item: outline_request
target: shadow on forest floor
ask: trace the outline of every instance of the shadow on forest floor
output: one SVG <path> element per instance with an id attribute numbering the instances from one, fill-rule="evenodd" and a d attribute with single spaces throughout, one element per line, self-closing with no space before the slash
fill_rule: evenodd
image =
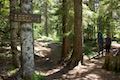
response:
<path id="1" fill-rule="evenodd" d="M 84 59 L 85 57 L 85 65 L 82 65 L 80 64 L 74 68 L 68 68 L 68 66 L 65 67 L 61 66 L 58 65 L 57 62 L 58 61 L 60 60 L 61 47 L 57 44 L 49 44 L 47 48 L 50 48 L 50 53 L 48 50 L 48 55 L 47 55 L 44 57 L 37 57 L 36 60 L 36 70 L 40 72 L 42 72 L 43 75 L 46 76 L 46 80 L 120 80 L 120 73 L 116 73 L 109 71 L 105 71 L 107 70 L 102 69 L 102 65 L 103 65 L 104 60 L 103 56 L 102 58 L 93 59 L 89 60 L 88 59 L 85 55 Z"/>
<path id="2" fill-rule="evenodd" d="M 35 67 L 36 71 L 41 73 L 41 75 L 45 76 L 46 80 L 120 80 L 120 73 L 116 73 L 102 69 L 103 61 L 104 63 L 104 58 L 93 59 L 89 60 L 88 59 L 86 56 L 84 57 L 85 61 L 85 65 L 83 65 L 79 64 L 79 65 L 73 68 L 68 68 L 68 66 L 63 67 L 63 66 L 58 65 L 57 63 L 60 59 L 61 47 L 60 45 L 55 43 L 39 42 L 35 42 L 35 65 L 36 65 Z M 8 53 L 9 53 L 10 49 L 4 48 L 6 49 L 1 48 L 3 49 L 0 49 L 0 74 L 2 74 L 6 71 L 10 69 L 9 68 L 11 65 L 11 58 L 7 58 L 10 57 Z M 5 54 L 6 59 L 2 57 L 2 54 Z"/>
<path id="3" fill-rule="evenodd" d="M 9 69 L 10 68 L 11 70 L 12 66 L 11 68 L 12 64 L 11 66 L 12 62 L 11 64 L 12 60 L 11 62 L 12 58 L 11 60 L 12 55 L 10 53 L 10 47 L 0 47 L 0 76 L 2 74 L 6 74 L 6 73 Z"/>

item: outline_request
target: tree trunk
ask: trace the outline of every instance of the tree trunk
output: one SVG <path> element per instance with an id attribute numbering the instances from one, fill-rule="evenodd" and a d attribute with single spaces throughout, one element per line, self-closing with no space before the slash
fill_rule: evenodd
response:
<path id="1" fill-rule="evenodd" d="M 22 56 L 21 54 L 22 60 L 21 62 L 22 66 L 21 64 L 22 71 L 22 75 L 24 80 L 32 80 L 32 76 L 34 72 L 34 48 L 33 44 L 34 46 L 33 34 L 32 23 L 27 23 L 23 22 L 25 23 L 21 23 L 21 48 Z M 32 13 L 32 0 L 21 0 L 21 12 L 24 13 L 29 13 L 27 14 Z"/>
<path id="2" fill-rule="evenodd" d="M 115 67 L 116 67 L 115 71 L 118 72 L 120 72 L 120 47 L 119 50 L 118 55 L 114 58 L 116 58 L 116 63 L 115 61 L 116 65 Z"/>
<path id="3" fill-rule="evenodd" d="M 70 42 L 68 36 L 70 35 L 65 35 L 69 32 L 68 28 L 67 21 L 68 10 L 67 12 L 67 0 L 63 0 L 62 3 L 62 11 L 63 9 L 62 18 L 63 32 L 63 39 L 62 52 L 61 61 L 65 61 L 67 59 L 70 49 L 70 43 L 69 45 Z"/>
<path id="4" fill-rule="evenodd" d="M 13 56 L 13 65 L 16 67 L 20 67 L 19 52 L 18 54 L 17 46 L 17 42 L 18 34 L 17 36 L 18 32 L 18 22 L 14 22 L 12 21 L 10 22 L 11 32 L 11 52 Z M 16 3 L 17 5 L 17 0 L 10 0 L 10 14 L 14 13 L 16 11 L 15 7 L 17 6 Z"/>
<path id="5" fill-rule="evenodd" d="M 109 70 L 110 60 L 110 55 L 111 57 L 110 53 L 106 53 L 105 57 L 105 61 L 103 67 L 104 69 Z"/>
<path id="6" fill-rule="evenodd" d="M 110 70 L 110 63 L 111 57 L 111 53 L 107 52 L 106 51 L 105 60 L 103 67 L 104 68 L 107 70 Z M 106 20 L 107 23 L 107 27 L 106 34 L 109 34 L 111 37 L 110 30 L 110 26 L 109 22 L 110 24 L 109 18 L 108 16 Z"/>
<path id="7" fill-rule="evenodd" d="M 90 10 L 95 11 L 94 2 L 96 0 L 89 0 L 89 5 L 88 3 Z"/>
<path id="8" fill-rule="evenodd" d="M 45 35 L 48 36 L 48 10 L 47 12 L 48 8 L 47 10 L 48 6 L 47 0 L 45 2 L 45 25 L 44 23 L 45 29 Z"/>
<path id="9" fill-rule="evenodd" d="M 112 53 L 107 53 L 105 57 L 105 62 L 103 66 L 104 69 L 117 72 L 120 72 L 120 54 L 119 53 L 115 56 L 114 57 Z"/>
<path id="10" fill-rule="evenodd" d="M 74 48 L 73 53 L 71 57 L 70 64 L 74 66 L 76 66 L 81 59 L 81 63 L 83 63 L 83 54 L 82 53 L 83 49 L 82 45 L 83 43 L 82 39 L 83 41 L 82 36 L 82 0 L 74 0 L 74 45 L 73 43 L 74 47 L 73 45 Z"/>

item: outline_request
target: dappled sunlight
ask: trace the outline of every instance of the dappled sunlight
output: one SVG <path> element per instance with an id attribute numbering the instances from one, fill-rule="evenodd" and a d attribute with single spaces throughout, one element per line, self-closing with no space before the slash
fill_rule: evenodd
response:
<path id="1" fill-rule="evenodd" d="M 58 68 L 50 70 L 44 75 L 47 76 L 57 72 L 61 70 L 61 68 Z"/>
<path id="2" fill-rule="evenodd" d="M 96 74 L 89 74 L 84 77 L 87 78 L 91 80 L 100 80 L 101 78 L 102 77 Z"/>
<path id="3" fill-rule="evenodd" d="M 8 52 L 11 48 L 12 47 L 0 47 L 0 53 L 4 53 Z"/>
<path id="4" fill-rule="evenodd" d="M 7 75 L 10 76 L 16 73 L 19 69 L 17 67 L 16 69 L 10 70 L 7 72 Z"/>
<path id="5" fill-rule="evenodd" d="M 101 59 L 99 60 L 92 60 L 86 63 L 88 65 L 82 65 L 80 64 L 72 69 L 73 70 L 67 70 L 69 71 L 63 74 L 61 74 L 61 78 L 59 79 L 66 80 L 107 80 L 108 78 L 108 80 L 111 78 L 109 77 L 110 75 L 112 79 L 110 80 L 116 80 L 116 76 L 115 78 L 112 72 L 103 70 L 102 67 L 101 62 L 97 62 L 100 61 L 101 61 Z M 56 71 L 58 70 L 59 73 L 61 69 L 57 70 L 59 69 L 55 70 L 53 68 L 53 72 L 51 72 L 52 70 L 50 72 L 50 73 L 54 73 L 54 74 L 46 74 L 48 75 L 52 75 L 50 76 L 55 75 L 56 72 L 57 73 Z M 59 78 L 54 78 L 57 79 Z"/>
<path id="6" fill-rule="evenodd" d="M 102 58 L 94 59 L 90 59 L 86 56 L 84 56 L 84 65 L 81 65 L 80 61 L 79 64 L 72 69 L 68 69 L 68 68 L 61 65 L 56 64 L 55 61 L 56 59 L 56 63 L 60 58 L 61 57 L 57 55 L 60 54 L 60 52 L 55 51 L 54 48 L 59 48 L 58 45 L 54 44 L 49 44 L 50 46 L 49 48 L 47 44 L 42 43 L 42 45 L 36 44 L 35 49 L 36 54 L 35 52 L 36 57 L 35 55 L 36 69 L 36 74 L 39 74 L 47 77 L 48 80 L 49 80 L 50 77 L 50 80 L 58 79 L 56 80 L 115 80 L 120 79 L 120 77 L 113 73 L 109 71 L 107 71 L 103 69 L 102 70 L 102 66 L 104 62 L 104 57 Z M 15 73 L 16 70 L 9 70 L 6 74 L 10 76 L 10 75 Z M 4 48 L 10 50 L 10 48 L 8 47 Z M 20 49 L 19 45 L 17 48 L 20 50 Z M 7 52 L 9 52 L 8 50 Z M 57 52 L 57 54 L 55 53 Z M 112 77 L 109 77 L 110 76 Z"/>
<path id="7" fill-rule="evenodd" d="M 43 46 L 48 44 L 44 43 L 43 43 L 39 45 L 37 44 L 35 44 L 35 49 L 34 47 L 35 51 L 35 54 L 38 56 L 42 57 L 46 57 L 48 54 L 49 56 L 49 54 L 51 51 L 51 49 Z"/>
<path id="8" fill-rule="evenodd" d="M 120 0 L 0 0 L 0 80 L 120 80 L 120 14 Z"/>
<path id="9" fill-rule="evenodd" d="M 92 80 L 96 79 L 97 80 L 99 77 L 100 79 L 100 76 L 96 74 L 93 75 L 92 73 L 90 76 L 90 74 L 83 76 L 84 73 L 87 73 L 95 68 L 97 66 L 93 63 L 89 63 L 88 65 L 81 65 L 79 62 L 78 66 L 77 66 L 71 70 L 69 71 L 67 71 L 69 72 L 63 75 L 62 76 L 63 79 L 72 79 L 70 80 L 75 79 L 76 80 L 76 79 L 80 80 L 79 79 L 82 78 L 81 80 L 83 79 L 84 80 L 89 80 L 89 79 Z M 90 79 L 90 78 L 91 78 L 92 79 Z"/>
<path id="10" fill-rule="evenodd" d="M 56 52 L 58 53 L 56 54 L 53 49 L 55 48 L 59 48 L 55 46 L 57 46 L 58 45 L 51 44 L 50 46 L 52 47 L 47 47 L 47 46 L 45 47 L 43 46 L 36 48 L 36 50 L 41 51 L 39 48 L 44 47 L 43 49 L 46 50 L 46 48 L 48 52 L 43 54 L 44 55 L 45 55 L 44 57 L 37 55 L 39 56 L 37 60 L 35 61 L 37 61 L 37 65 L 38 65 L 36 69 L 38 70 L 36 71 L 39 71 L 42 75 L 47 77 L 47 79 L 54 80 L 52 79 L 71 80 L 106 80 L 110 78 L 107 76 L 111 76 L 112 78 L 112 80 L 116 80 L 116 77 L 114 77 L 113 73 L 112 73 L 108 71 L 103 70 L 102 67 L 102 66 L 104 62 L 104 57 L 96 59 L 90 59 L 86 56 L 84 56 L 84 63 L 85 61 L 84 65 L 81 65 L 80 61 L 79 64 L 72 69 L 68 69 L 67 67 L 61 66 L 60 65 L 54 66 L 57 64 L 53 63 L 56 61 L 54 60 L 60 59 L 60 55 L 59 57 L 57 57 L 60 52 Z M 39 51 L 37 54 L 40 53 Z M 38 60 L 41 59 L 41 61 Z M 41 57 L 43 58 L 40 58 Z"/>

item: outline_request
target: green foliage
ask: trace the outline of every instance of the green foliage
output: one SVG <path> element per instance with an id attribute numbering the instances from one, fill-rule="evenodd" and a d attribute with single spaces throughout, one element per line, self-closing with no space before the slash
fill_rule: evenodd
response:
<path id="1" fill-rule="evenodd" d="M 93 50 L 92 52 L 91 47 L 85 45 L 84 50 L 84 54 L 88 56 L 92 54 L 93 54 Z"/>
<path id="2" fill-rule="evenodd" d="M 33 26 L 34 30 L 34 37 L 35 39 L 39 39 L 40 38 L 50 40 L 48 39 L 52 40 L 51 39 L 55 41 L 59 41 L 61 37 L 62 33 L 61 35 L 62 31 L 61 22 L 60 12 L 61 13 L 59 10 L 60 6 L 61 5 L 59 1 L 53 0 L 43 0 L 45 1 L 41 0 L 33 0 L 33 6 L 34 4 L 33 8 L 33 12 L 39 14 L 41 14 L 41 23 L 37 24 L 34 24 L 34 28 Z M 48 34 L 47 38 L 45 35 L 45 5 L 47 2 L 47 18 L 48 16 L 47 20 Z"/>
<path id="3" fill-rule="evenodd" d="M 6 40 L 10 38 L 10 32 L 9 34 L 10 30 L 9 24 L 8 20 L 5 19 L 3 15 L 2 17 L 0 14 L 0 40 L 3 41 L 1 40 Z"/>
<path id="4" fill-rule="evenodd" d="M 36 22 L 33 26 L 34 32 L 34 39 L 36 39 L 40 38 L 41 34 L 42 36 L 43 34 L 44 27 L 43 29 L 42 24 L 36 24 Z"/>
<path id="5" fill-rule="evenodd" d="M 0 0 L 2 6 L 0 8 L 0 41 L 2 41 L 6 40 L 10 38 L 10 34 L 9 31 L 10 33 L 9 22 L 7 17 L 9 14 L 9 0 Z"/>
<path id="6" fill-rule="evenodd" d="M 84 43 L 83 48 L 84 46 L 84 54 L 88 56 L 91 56 L 95 54 L 97 45 L 95 38 L 94 40 L 85 40 Z"/>
<path id="7" fill-rule="evenodd" d="M 90 10 L 89 6 L 88 6 L 85 4 L 83 4 L 83 22 L 84 34 L 84 38 L 87 39 L 95 39 L 96 37 L 96 35 L 95 35 L 97 31 L 95 30 L 97 30 L 96 26 L 97 28 L 97 18 L 98 14 L 93 11 Z"/>
<path id="8" fill-rule="evenodd" d="M 39 74 L 34 73 L 32 77 L 32 80 L 45 80 L 45 77 Z"/>
<path id="9" fill-rule="evenodd" d="M 102 25 L 101 26 L 103 27 L 103 31 L 101 32 L 107 33 L 105 32 L 110 32 L 112 36 L 115 35 L 116 36 L 115 32 L 116 34 L 117 32 L 117 37 L 120 37 L 118 36 L 120 28 L 119 30 L 119 23 L 118 25 L 120 18 L 119 17 L 119 13 L 118 9 L 120 9 L 120 4 L 119 6 L 120 2 L 117 0 L 103 0 L 101 1 L 100 2 L 99 11 L 98 12 L 99 16 L 97 17 L 101 16 L 101 21 Z"/>
<path id="10" fill-rule="evenodd" d="M 90 9 L 90 6 L 83 3 L 83 25 L 84 39 L 91 38 L 89 39 L 94 39 L 98 37 L 96 37 L 97 31 L 97 21 L 99 17 L 101 17 L 102 29 L 103 34 L 106 34 L 107 31 L 105 31 L 109 28 L 110 28 L 110 31 L 114 37 L 120 38 L 120 27 L 119 29 L 120 23 L 120 17 L 119 19 L 120 13 L 120 1 L 116 0 L 100 0 L 99 7 L 98 11 L 94 12 L 94 11 Z M 59 41 L 63 41 L 61 40 L 63 35 L 62 32 L 62 16 L 64 12 L 63 13 L 62 6 L 62 1 L 56 0 L 33 0 L 33 13 L 42 15 L 41 16 L 41 23 L 37 24 L 34 24 L 34 38 L 36 39 L 43 38 L 41 39 L 54 40 L 55 42 Z M 9 0 L 1 0 L 0 1 L 2 1 L 3 7 L 1 8 L 0 17 L 0 31 L 6 32 L 4 33 L 0 33 L 0 37 L 4 38 L 8 39 L 10 35 L 9 33 L 10 31 L 8 19 L 5 17 L 9 15 Z M 67 13 L 67 25 L 69 30 L 68 30 L 69 32 L 64 35 L 66 35 L 67 34 L 72 41 L 72 39 L 74 35 L 74 18 L 73 1 L 71 0 L 67 0 L 68 12 Z M 44 6 L 46 2 L 48 6 L 47 8 L 48 12 L 47 11 L 48 21 L 48 32 L 49 36 L 47 37 L 46 38 L 44 31 L 45 33 L 44 22 L 45 24 L 44 16 L 45 8 Z M 112 15 L 108 15 L 114 13 L 114 19 Z M 109 27 L 107 26 L 109 25 Z"/>

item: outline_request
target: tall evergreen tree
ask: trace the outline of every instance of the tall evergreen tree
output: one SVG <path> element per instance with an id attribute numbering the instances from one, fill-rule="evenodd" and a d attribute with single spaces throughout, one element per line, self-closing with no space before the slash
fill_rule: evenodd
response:
<path id="1" fill-rule="evenodd" d="M 19 67 L 20 66 L 19 55 L 17 48 L 17 42 L 18 34 L 17 36 L 18 32 L 18 22 L 16 22 L 10 21 L 10 25 L 11 29 L 10 28 L 11 32 L 11 52 L 13 55 L 13 63 L 15 67 Z M 10 0 L 10 14 L 14 14 L 15 12 L 16 10 L 17 12 L 16 6 L 17 8 L 17 0 Z"/>
<path id="2" fill-rule="evenodd" d="M 82 53 L 83 49 L 82 44 L 83 46 L 83 42 L 82 39 L 83 41 L 82 36 L 82 0 L 74 0 L 74 40 L 73 49 L 73 53 L 70 60 L 70 64 L 74 66 L 76 66 L 81 59 L 82 64 L 83 62 L 83 54 Z"/>
<path id="3" fill-rule="evenodd" d="M 62 52 L 61 60 L 64 61 L 67 57 L 70 49 L 70 45 L 69 42 L 70 42 L 68 36 L 69 35 L 65 35 L 69 32 L 68 30 L 68 26 L 67 22 L 69 21 L 67 21 L 68 15 L 68 9 L 67 11 L 68 8 L 67 3 L 68 5 L 67 1 L 68 2 L 67 0 L 63 0 L 62 3 L 62 8 L 63 12 L 62 15 L 62 19 L 63 33 L 63 39 Z"/>
<path id="4" fill-rule="evenodd" d="M 45 10 L 44 15 L 45 21 L 44 25 L 45 31 L 45 35 L 48 36 L 48 4 L 47 0 L 45 0 L 44 4 Z"/>
<path id="5" fill-rule="evenodd" d="M 22 56 L 21 54 L 22 60 L 22 66 L 21 64 L 22 68 L 21 66 L 22 70 L 22 75 L 24 80 L 32 80 L 32 76 L 34 71 L 34 48 L 33 44 L 34 46 L 33 35 L 32 23 L 27 23 L 23 22 L 25 23 L 21 23 L 21 48 Z M 32 13 L 32 0 L 21 0 L 21 12 L 24 13 L 28 14 Z"/>

